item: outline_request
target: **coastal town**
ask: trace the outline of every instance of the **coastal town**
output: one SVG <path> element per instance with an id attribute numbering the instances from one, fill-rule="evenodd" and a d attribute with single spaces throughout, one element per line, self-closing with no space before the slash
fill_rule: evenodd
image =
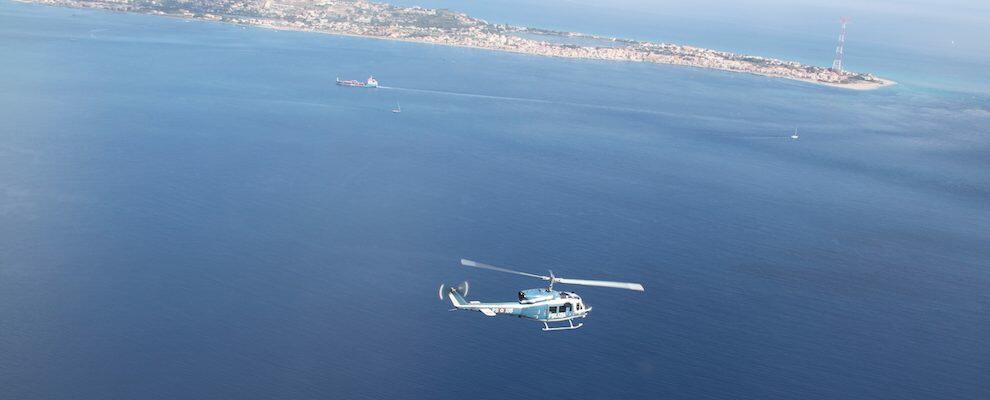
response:
<path id="1" fill-rule="evenodd" d="M 496 24 L 453 11 L 418 7 L 400 7 L 376 2 L 341 0 L 42 0 L 23 0 L 29 2 L 58 6 L 98 9 L 169 16 L 279 29 L 320 32 L 324 33 L 467 47 L 555 57 L 661 63 L 755 74 L 853 89 L 873 89 L 892 85 L 894 82 L 866 73 L 858 73 L 782 60 L 668 43 L 648 42 Z"/>

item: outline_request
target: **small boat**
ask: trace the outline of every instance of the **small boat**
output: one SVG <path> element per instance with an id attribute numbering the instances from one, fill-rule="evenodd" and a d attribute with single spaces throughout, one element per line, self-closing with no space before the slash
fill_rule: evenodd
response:
<path id="1" fill-rule="evenodd" d="M 391 112 L 394 113 L 401 113 L 401 107 L 397 102 L 397 104 L 396 108 L 392 109 Z"/>
<path id="2" fill-rule="evenodd" d="M 795 126 L 794 133 L 789 137 L 794 140 L 798 140 L 799 138 L 799 136 L 797 132 L 797 128 Z"/>
<path id="3" fill-rule="evenodd" d="M 356 80 L 340 80 L 339 77 L 336 80 L 336 84 L 341 86 L 360 87 L 371 88 L 375 88 L 379 87 L 378 81 L 371 75 L 365 82 L 361 82 Z"/>

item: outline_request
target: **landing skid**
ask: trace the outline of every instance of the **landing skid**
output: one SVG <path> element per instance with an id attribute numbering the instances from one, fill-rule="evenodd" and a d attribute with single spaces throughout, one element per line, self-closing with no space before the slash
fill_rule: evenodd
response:
<path id="1" fill-rule="evenodd" d="M 569 326 L 550 327 L 547 322 L 544 322 L 545 327 L 541 330 L 546 331 L 570 330 L 579 328 L 583 326 L 583 322 L 576 325 L 573 324 L 573 319 L 568 320 Z"/>

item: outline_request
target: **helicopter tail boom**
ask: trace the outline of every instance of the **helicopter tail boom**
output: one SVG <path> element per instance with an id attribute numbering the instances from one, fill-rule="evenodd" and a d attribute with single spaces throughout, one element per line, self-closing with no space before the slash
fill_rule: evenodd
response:
<path id="1" fill-rule="evenodd" d="M 449 311 L 461 310 L 478 311 L 486 315 L 491 317 L 495 316 L 499 313 L 512 313 L 512 309 L 511 305 L 504 303 L 484 303 L 477 301 L 470 301 L 466 300 L 468 284 L 465 282 L 457 286 L 445 288 L 442 284 L 439 291 L 441 300 L 443 301 L 444 293 L 454 308 Z"/>

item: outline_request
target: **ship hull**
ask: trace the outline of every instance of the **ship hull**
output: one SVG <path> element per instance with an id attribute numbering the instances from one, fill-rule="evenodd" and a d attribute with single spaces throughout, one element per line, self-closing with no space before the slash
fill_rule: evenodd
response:
<path id="1" fill-rule="evenodd" d="M 373 83 L 368 83 L 352 80 L 341 81 L 339 80 L 335 82 L 339 86 L 355 87 L 368 88 L 377 88 L 378 86 L 377 82 Z"/>

